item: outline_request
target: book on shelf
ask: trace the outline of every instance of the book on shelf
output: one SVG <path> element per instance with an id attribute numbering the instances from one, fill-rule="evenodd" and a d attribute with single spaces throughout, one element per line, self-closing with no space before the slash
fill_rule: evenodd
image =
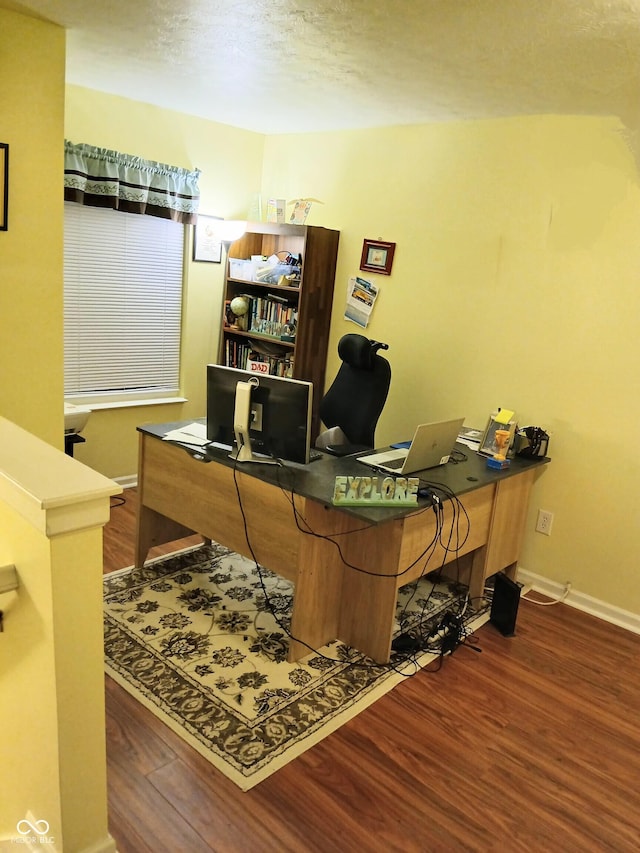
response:
<path id="1" fill-rule="evenodd" d="M 224 321 L 225 329 L 254 332 L 261 335 L 277 338 L 284 334 L 290 339 L 297 322 L 297 306 L 280 297 L 264 296 L 251 296 L 243 294 L 248 301 L 249 307 L 247 313 L 241 316 L 234 315 L 230 308 L 231 300 L 225 300 L 225 317 Z"/>
<path id="2" fill-rule="evenodd" d="M 225 344 L 224 361 L 225 366 L 248 370 L 257 373 L 266 373 L 279 376 L 293 376 L 293 358 L 291 354 L 265 354 L 254 349 L 251 342 L 244 341 L 233 338 L 228 338 Z"/>
<path id="3" fill-rule="evenodd" d="M 285 326 L 290 326 L 294 320 L 295 307 L 289 303 L 267 297 L 257 297 L 252 299 L 249 312 L 248 330 L 278 338 L 282 333 Z"/>

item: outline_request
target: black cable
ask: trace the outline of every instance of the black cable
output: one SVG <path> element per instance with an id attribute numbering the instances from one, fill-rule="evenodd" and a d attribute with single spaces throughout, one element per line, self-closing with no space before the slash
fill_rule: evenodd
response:
<path id="1" fill-rule="evenodd" d="M 447 563 L 446 555 L 451 551 L 450 545 L 454 530 L 459 528 L 459 506 L 467 520 L 467 530 L 463 542 L 468 537 L 470 523 L 466 511 L 460 501 L 450 489 L 442 484 L 428 484 L 433 494 L 431 505 L 437 517 L 436 532 L 432 540 L 418 557 L 405 569 L 400 572 L 391 574 L 372 572 L 347 562 L 338 543 L 331 536 L 315 533 L 295 506 L 295 493 L 292 485 L 286 491 L 280 480 L 279 471 L 288 470 L 281 460 L 272 457 L 278 468 L 278 482 L 279 486 L 290 502 L 297 528 L 301 533 L 326 540 L 336 547 L 344 565 L 354 570 L 368 575 L 380 577 L 400 577 L 409 571 L 426 556 L 425 566 L 415 581 L 414 591 L 405 604 L 400 619 L 407 609 L 422 577 L 427 574 L 426 568 L 438 542 L 444 551 L 442 564 L 436 571 L 441 573 L 442 569 Z M 331 658 L 323 654 L 303 641 L 295 637 L 281 621 L 271 603 L 261 570 L 249 539 L 247 521 L 237 479 L 238 464 L 236 459 L 233 467 L 235 488 L 242 517 L 245 537 L 249 551 L 256 565 L 265 601 L 276 623 L 291 640 L 299 643 L 322 658 L 335 663 L 349 663 L 348 661 Z M 403 673 L 394 664 L 404 665 L 411 660 L 417 666 L 416 672 L 422 668 L 414 656 L 420 651 L 434 652 L 424 646 L 424 641 L 419 643 L 413 652 L 403 659 L 385 664 L 372 664 L 376 667 L 391 668 L 404 677 L 409 677 L 415 673 Z M 452 508 L 452 519 L 447 545 L 442 538 L 442 532 L 444 516 L 441 499 L 435 494 L 434 489 L 440 490 L 451 503 Z M 426 607 L 435 587 L 433 586 L 424 603 L 421 614 L 414 617 L 413 622 L 421 626 Z M 350 533 L 368 529 L 375 525 L 370 524 L 344 533 Z M 455 552 L 459 552 L 460 545 L 458 534 Z M 184 447 L 191 455 L 198 456 L 192 449 Z M 349 665 L 364 665 L 361 661 Z M 420 511 L 428 511 L 428 507 Z M 300 518 L 305 526 L 301 526 Z M 338 536 L 343 534 L 331 534 Z"/>
<path id="2" fill-rule="evenodd" d="M 238 504 L 243 521 L 243 526 L 248 549 L 255 564 L 265 602 L 274 620 L 281 630 L 290 640 L 298 643 L 323 659 L 334 663 L 349 666 L 358 666 L 388 668 L 396 668 L 391 664 L 368 664 L 366 660 L 350 661 L 346 659 L 340 659 L 329 657 L 299 638 L 295 637 L 289 629 L 282 621 L 272 604 L 264 579 L 261 566 L 257 559 L 249 538 L 247 521 L 237 476 L 238 467 L 237 462 L 233 465 L 234 483 L 238 500 Z M 362 654 L 352 650 L 352 654 Z M 278 464 L 282 465 L 281 460 L 276 460 Z"/>
<path id="3" fill-rule="evenodd" d="M 392 659 L 386 664 L 373 663 L 369 665 L 366 660 L 352 661 L 345 659 L 337 659 L 328 656 L 293 635 L 287 626 L 283 624 L 270 600 L 260 565 L 253 550 L 248 533 L 248 526 L 237 477 L 238 465 L 236 461 L 233 467 L 234 485 L 243 522 L 244 531 L 248 549 L 256 566 L 264 599 L 275 622 L 286 635 L 293 641 L 298 643 L 323 659 L 335 663 L 351 666 L 363 666 L 375 668 L 391 669 L 403 677 L 411 677 L 429 664 L 421 666 L 415 656 L 418 652 L 430 650 L 424 649 L 416 649 L 400 660 Z M 327 536 L 313 532 L 304 518 L 303 520 L 307 530 L 300 526 L 299 518 L 301 517 L 295 505 L 295 494 L 291 486 L 291 503 L 297 527 L 301 533 L 314 536 L 330 542 L 337 548 L 344 565 L 370 575 L 386 577 L 398 577 L 410 570 L 424 555 L 428 549 L 424 551 L 416 561 L 400 573 L 386 574 L 370 572 L 351 565 L 344 560 L 340 547 L 334 540 Z M 404 666 L 412 661 L 417 669 L 411 673 L 402 672 L 397 666 Z M 272 457 L 281 470 L 287 470 L 285 465 L 277 457 Z M 438 539 L 438 530 L 430 546 L 435 548 L 435 543 Z M 415 580 L 416 586 L 424 574 L 424 572 Z M 288 495 L 281 483 L 279 482 L 281 490 Z M 364 529 L 368 529 L 374 525 L 367 525 Z M 353 654 L 361 654 L 354 650 Z"/>
<path id="4" fill-rule="evenodd" d="M 444 550 L 443 561 L 438 569 L 429 575 L 437 575 L 437 581 L 441 581 L 443 568 L 447 563 L 447 554 L 453 550 L 458 555 L 461 548 L 468 537 L 470 529 L 470 522 L 464 506 L 450 489 L 442 484 L 432 484 L 420 483 L 420 489 L 430 494 L 435 494 L 435 490 L 440 490 L 451 502 L 453 516 L 447 543 L 443 541 L 440 533 L 440 543 Z M 428 645 L 433 632 L 425 637 L 425 632 L 432 623 L 425 621 L 425 611 L 429 601 L 436 589 L 435 583 L 429 594 L 423 603 L 422 612 L 414 621 L 417 627 L 417 634 L 410 634 L 414 639 L 418 650 L 435 653 L 439 650 Z M 470 603 L 469 595 L 460 601 L 459 613 L 454 613 L 450 610 L 442 616 L 440 627 L 436 630 L 435 635 L 441 630 L 443 620 L 453 616 L 457 617 L 458 626 L 464 626 L 463 616 Z M 466 518 L 466 530 L 461 543 L 460 534 L 461 514 Z M 458 635 L 454 637 L 454 648 L 463 642 L 462 629 L 458 628 Z M 457 578 L 451 583 L 455 586 L 459 585 L 459 578 L 460 568 L 457 555 L 455 564 L 457 569 Z M 440 501 L 439 508 L 443 518 L 439 528 L 441 532 L 444 525 L 444 512 Z M 446 635 L 440 638 L 440 648 L 444 649 L 446 642 Z M 455 545 L 453 549 L 451 540 L 456 530 Z"/>
<path id="5" fill-rule="evenodd" d="M 437 539 L 437 530 L 434 539 L 414 561 L 401 571 L 392 573 L 374 572 L 348 562 L 345 558 L 339 543 L 332 537 L 339 536 L 369 529 L 376 526 L 372 523 L 363 527 L 351 530 L 341 534 L 319 534 L 312 530 L 295 505 L 295 492 L 291 486 L 291 496 L 290 500 L 297 528 L 301 533 L 330 542 L 337 550 L 341 560 L 345 566 L 360 573 L 375 577 L 388 578 L 396 578 L 401 577 L 406 574 L 426 555 Z M 421 512 L 426 512 L 432 507 L 425 507 L 417 511 Z M 300 519 L 304 522 L 305 527 L 301 526 Z M 282 490 L 283 486 L 279 484 Z"/>

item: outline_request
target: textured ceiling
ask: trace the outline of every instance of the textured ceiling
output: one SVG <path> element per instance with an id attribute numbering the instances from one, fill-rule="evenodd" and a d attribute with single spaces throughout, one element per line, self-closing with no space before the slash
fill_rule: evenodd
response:
<path id="1" fill-rule="evenodd" d="M 67 28 L 67 81 L 263 133 L 302 132 L 528 114 L 589 114 L 618 116 L 634 131 L 640 114 L 640 0 L 353 0 L 98 0 L 0 0 L 0 6 L 44 18 Z"/>

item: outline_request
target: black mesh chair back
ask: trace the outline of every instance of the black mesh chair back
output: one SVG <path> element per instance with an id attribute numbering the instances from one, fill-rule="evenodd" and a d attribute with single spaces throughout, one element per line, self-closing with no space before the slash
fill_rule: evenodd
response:
<path id="1" fill-rule="evenodd" d="M 375 428 L 386 401 L 391 379 L 391 370 L 389 362 L 377 352 L 381 349 L 387 350 L 389 346 L 358 334 L 346 334 L 339 340 L 338 351 L 342 363 L 334 380 L 320 404 L 320 417 L 329 434 L 330 444 L 325 433 L 320 436 L 316 445 L 336 455 L 345 455 L 375 448 Z"/>

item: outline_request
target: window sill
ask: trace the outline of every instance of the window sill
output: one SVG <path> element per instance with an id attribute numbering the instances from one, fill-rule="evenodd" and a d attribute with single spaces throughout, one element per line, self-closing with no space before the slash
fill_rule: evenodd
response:
<path id="1" fill-rule="evenodd" d="M 180 404 L 188 402 L 188 399 L 183 397 L 174 397 L 158 398 L 99 401 L 94 401 L 90 398 L 74 397 L 65 397 L 65 401 L 71 403 L 72 405 L 85 407 L 93 411 L 119 409 L 124 408 L 133 408 L 171 404 Z"/>

